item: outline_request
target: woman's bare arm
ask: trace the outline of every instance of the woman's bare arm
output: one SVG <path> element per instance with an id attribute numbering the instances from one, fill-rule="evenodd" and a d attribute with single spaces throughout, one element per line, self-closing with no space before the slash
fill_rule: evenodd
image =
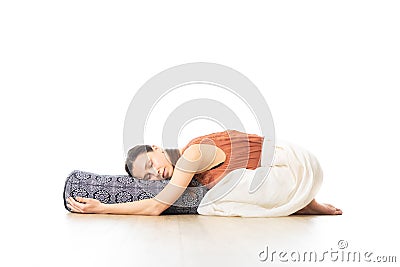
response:
<path id="1" fill-rule="evenodd" d="M 153 211 L 153 214 L 159 215 L 165 210 L 171 206 L 183 193 L 186 189 L 193 177 L 196 172 L 201 169 L 202 163 L 202 156 L 204 157 L 199 146 L 195 145 L 187 148 L 183 154 L 178 160 L 174 169 L 171 179 L 161 192 L 159 192 L 156 196 L 151 199 L 157 201 L 156 206 Z"/>
<path id="2" fill-rule="evenodd" d="M 152 198 L 133 202 L 120 203 L 114 204 L 109 204 L 101 203 L 99 200 L 91 198 L 75 197 L 76 201 L 71 197 L 67 198 L 68 206 L 73 212 L 80 213 L 87 213 L 110 214 L 121 214 L 152 215 L 159 215 L 154 211 L 157 211 L 158 206 L 158 202 Z"/>
<path id="3" fill-rule="evenodd" d="M 159 202 L 154 211 L 156 215 L 160 214 L 174 203 L 183 193 L 192 179 L 195 173 L 203 172 L 209 169 L 214 165 L 216 160 L 221 160 L 225 161 L 226 156 L 222 150 L 214 145 L 204 144 L 195 144 L 188 147 L 179 159 L 176 164 L 171 180 L 161 192 L 152 199 L 154 199 Z"/>

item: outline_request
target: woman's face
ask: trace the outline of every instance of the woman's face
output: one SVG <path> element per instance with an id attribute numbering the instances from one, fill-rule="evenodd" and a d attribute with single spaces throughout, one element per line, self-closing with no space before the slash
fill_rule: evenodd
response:
<path id="1" fill-rule="evenodd" d="M 160 147 L 152 145 L 153 150 L 154 151 L 140 154 L 132 164 L 132 176 L 140 179 L 153 180 L 163 180 L 172 177 L 173 170 L 173 166 L 167 158 L 166 153 L 164 153 Z"/>

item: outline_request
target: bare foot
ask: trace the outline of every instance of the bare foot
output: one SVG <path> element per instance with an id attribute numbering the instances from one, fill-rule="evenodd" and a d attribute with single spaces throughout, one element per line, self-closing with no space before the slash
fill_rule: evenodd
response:
<path id="1" fill-rule="evenodd" d="M 337 208 L 330 204 L 321 204 L 317 202 L 316 202 L 314 198 L 307 206 L 293 214 L 312 215 L 342 215 L 342 210 Z"/>

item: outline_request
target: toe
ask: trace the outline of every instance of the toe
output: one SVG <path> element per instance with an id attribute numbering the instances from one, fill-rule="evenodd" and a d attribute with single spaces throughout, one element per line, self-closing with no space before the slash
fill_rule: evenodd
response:
<path id="1" fill-rule="evenodd" d="M 331 214 L 342 214 L 342 210 L 338 208 L 337 208 L 334 206 L 330 204 L 324 203 L 326 207 L 327 207 L 331 210 Z"/>

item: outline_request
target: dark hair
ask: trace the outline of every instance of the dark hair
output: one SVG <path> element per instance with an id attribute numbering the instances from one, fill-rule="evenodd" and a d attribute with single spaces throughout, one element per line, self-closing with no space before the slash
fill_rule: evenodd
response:
<path id="1" fill-rule="evenodd" d="M 133 163 L 139 155 L 144 154 L 142 153 L 152 152 L 154 151 L 151 146 L 147 145 L 136 145 L 135 147 L 131 148 L 128 152 L 125 164 L 125 170 L 131 178 L 133 176 L 131 170 L 132 165 Z M 180 152 L 178 148 L 167 148 L 169 149 L 164 149 L 165 152 L 168 156 L 170 160 L 172 165 L 175 166 L 177 161 L 181 156 Z"/>
<path id="2" fill-rule="evenodd" d="M 148 145 L 136 145 L 135 147 L 131 148 L 128 152 L 125 164 L 125 170 L 131 178 L 133 176 L 131 172 L 131 166 L 138 156 L 144 153 L 151 152 L 153 151 L 152 147 Z"/>

